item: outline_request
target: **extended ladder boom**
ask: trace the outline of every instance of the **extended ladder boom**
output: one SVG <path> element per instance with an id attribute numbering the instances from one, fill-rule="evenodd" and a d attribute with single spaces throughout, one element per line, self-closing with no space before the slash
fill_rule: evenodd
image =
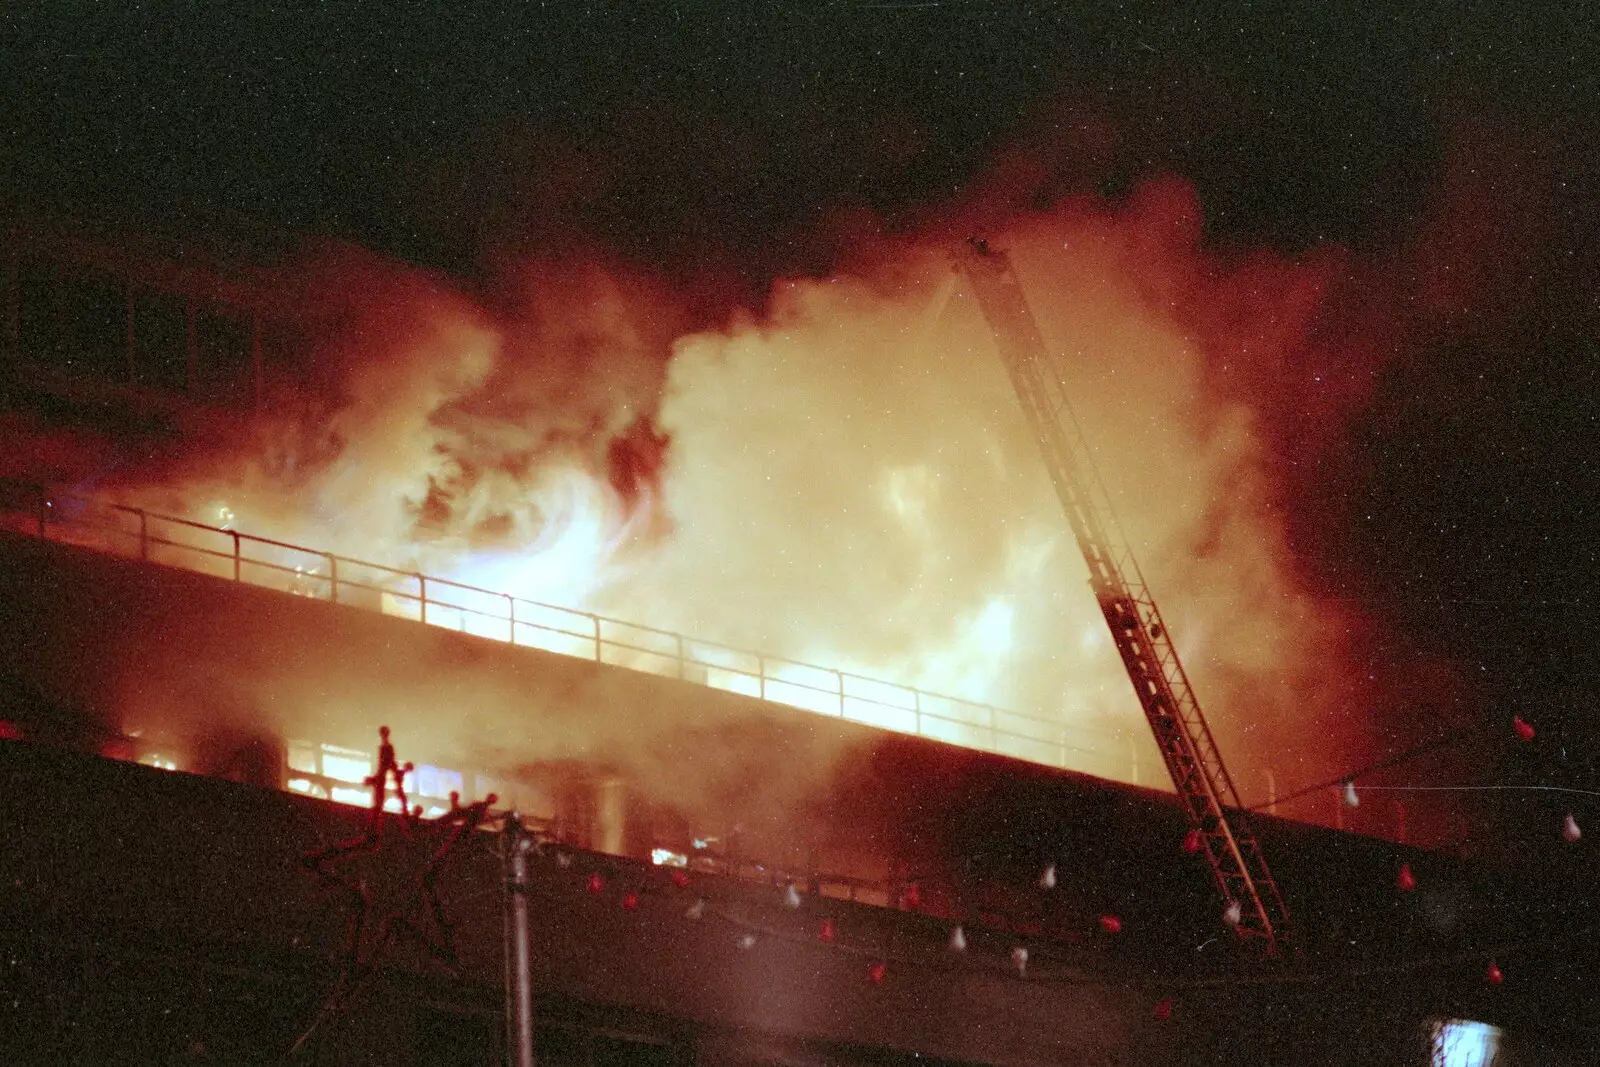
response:
<path id="1" fill-rule="evenodd" d="M 1090 582 L 1181 800 L 1185 804 L 1223 899 L 1239 905 L 1239 931 L 1267 956 L 1279 956 L 1288 935 L 1288 914 L 1164 622 L 1112 514 L 1106 493 L 1088 460 L 1089 453 L 1062 382 L 1006 254 L 971 241 L 959 258 L 999 349 L 1090 574 Z"/>

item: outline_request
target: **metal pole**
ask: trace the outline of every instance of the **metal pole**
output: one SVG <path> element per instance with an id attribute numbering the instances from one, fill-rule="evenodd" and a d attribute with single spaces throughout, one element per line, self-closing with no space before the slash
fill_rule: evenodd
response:
<path id="1" fill-rule="evenodd" d="M 505 826 L 505 842 L 508 867 L 506 886 L 506 1019 L 508 1062 L 512 1067 L 534 1067 L 534 1029 L 528 896 L 528 854 L 533 844 L 524 832 L 518 812 L 507 815 Z"/>
<path id="2" fill-rule="evenodd" d="M 508 643 L 516 645 L 516 627 L 515 598 L 507 593 L 506 598 L 508 606 Z"/>
<path id="3" fill-rule="evenodd" d="M 140 557 L 142 561 L 148 561 L 148 546 L 147 513 L 141 508 L 138 513 L 139 519 L 139 535 Z"/>
<path id="4" fill-rule="evenodd" d="M 337 557 L 330 553 L 327 556 L 329 564 L 330 586 L 330 600 L 334 603 L 339 603 L 339 587 Z"/>
<path id="5" fill-rule="evenodd" d="M 427 621 L 427 601 L 426 576 L 419 574 L 417 576 L 419 584 L 419 605 L 420 621 L 425 624 Z"/>
<path id="6" fill-rule="evenodd" d="M 238 582 L 241 578 L 241 565 L 240 534 L 236 531 L 231 531 L 233 546 L 233 579 Z"/>

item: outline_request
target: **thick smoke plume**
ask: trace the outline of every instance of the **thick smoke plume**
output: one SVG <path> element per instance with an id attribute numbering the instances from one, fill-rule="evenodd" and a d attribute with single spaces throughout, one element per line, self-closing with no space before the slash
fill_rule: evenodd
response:
<path id="1" fill-rule="evenodd" d="M 142 504 L 292 542 L 645 624 L 779 657 L 849 670 L 1068 724 L 1082 770 L 1160 783 L 1156 756 L 1086 585 L 1084 570 L 983 320 L 948 253 L 971 230 L 1009 251 L 1071 391 L 1121 521 L 1161 602 L 1247 796 L 1265 795 L 1269 769 L 1283 787 L 1341 769 L 1363 741 L 1370 687 L 1350 662 L 1360 618 L 1305 591 L 1286 534 L 1274 440 L 1262 431 L 1264 369 L 1313 374 L 1307 351 L 1339 347 L 1322 337 L 1339 256 L 1223 263 L 1200 248 L 1199 205 L 1184 182 L 1151 182 L 1120 206 L 1085 197 L 1027 212 L 990 188 L 910 236 L 883 236 L 868 217 L 853 219 L 851 257 L 828 275 L 779 279 L 761 306 L 732 312 L 710 329 L 660 277 L 590 254 L 515 263 L 478 290 L 349 250 L 325 252 L 295 274 L 315 357 L 300 382 L 278 382 L 267 410 L 243 431 L 216 434 L 124 487 Z M 1328 381 L 1320 410 L 1306 410 L 1306 438 L 1337 434 L 1341 413 L 1363 397 L 1349 374 Z"/>
<path id="2" fill-rule="evenodd" d="M 1484 253 L 1461 247 L 1460 167 L 1449 168 L 1439 210 L 1392 253 L 1360 256 L 1332 247 L 1298 257 L 1207 249 L 1196 193 L 1180 179 L 1150 180 L 1122 201 L 1041 195 L 1049 179 L 1024 153 L 1002 164 L 968 196 L 892 233 L 870 213 L 844 213 L 822 228 L 837 260 L 831 270 L 779 277 L 758 301 L 731 300 L 717 309 L 665 272 L 568 242 L 557 256 L 504 255 L 489 282 L 475 286 L 345 248 L 322 248 L 284 276 L 308 358 L 272 387 L 254 421 L 190 427 L 178 450 L 95 476 L 115 496 L 212 523 L 791 659 L 849 670 L 1068 724 L 1081 770 L 1160 784 L 1164 775 L 1085 582 L 1086 575 L 988 331 L 948 253 L 971 234 L 1009 252 L 1065 380 L 1120 519 L 1159 600 L 1247 801 L 1340 773 L 1452 702 L 1460 686 L 1447 666 L 1422 660 L 1315 572 L 1303 545 L 1304 495 L 1401 345 L 1485 291 Z"/>

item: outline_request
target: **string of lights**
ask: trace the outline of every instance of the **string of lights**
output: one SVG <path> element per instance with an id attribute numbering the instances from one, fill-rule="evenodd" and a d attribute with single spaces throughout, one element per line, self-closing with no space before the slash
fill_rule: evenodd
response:
<path id="1" fill-rule="evenodd" d="M 1068 947 L 1059 938 L 1019 934 L 927 916 L 930 931 L 939 930 L 945 945 L 904 940 L 901 923 L 858 925 L 824 903 L 833 899 L 801 892 L 796 882 L 787 883 L 765 902 L 745 891 L 741 902 L 718 901 L 687 867 L 632 864 L 613 857 L 577 864 L 582 852 L 530 834 L 532 855 L 547 860 L 559 873 L 543 890 L 557 905 L 562 882 L 593 898 L 614 898 L 624 911 L 639 912 L 647 897 L 696 924 L 720 924 L 739 949 L 751 952 L 764 942 L 817 945 L 866 964 L 864 979 L 873 986 L 886 983 L 903 968 L 954 967 L 1047 986 L 1133 990 L 1151 999 L 1155 1018 L 1171 1019 L 1175 997 L 1226 987 L 1315 985 L 1479 966 L 1487 983 L 1499 986 L 1506 978 L 1497 960 L 1527 949 L 1551 945 L 1593 932 L 1568 930 L 1443 953 L 1365 963 L 1306 966 L 1297 958 L 1269 968 L 1226 967 L 1222 972 L 1181 976 L 1128 973 L 1137 958 L 1093 957 Z M 504 861 L 503 832 L 487 840 L 467 831 L 486 823 L 529 834 L 518 813 L 489 811 L 490 799 L 465 809 L 455 804 L 447 817 L 425 823 L 400 815 L 401 830 L 407 834 L 426 825 L 452 829 L 448 846 L 435 851 L 419 884 L 435 927 L 421 941 L 448 964 L 453 956 L 453 931 L 432 888 L 432 874 L 442 866 L 456 842 L 480 841 Z M 295 1047 L 297 1052 L 312 1034 L 368 987 L 375 950 L 361 967 L 359 918 L 354 924 L 339 985 Z M 309 854 L 302 861 L 326 883 L 350 889 L 353 883 L 328 871 L 328 862 L 363 853 L 378 853 L 384 789 L 376 779 L 368 829 L 361 838 Z M 1482 735 L 1477 728 L 1384 758 L 1339 779 L 1301 792 L 1352 784 L 1361 776 Z M 1533 790 L 1599 796 L 1595 791 L 1549 786 L 1463 785 L 1364 787 L 1391 790 Z M 1123 918 L 1106 912 L 1084 933 L 1110 945 L 1124 932 Z M 1408 863 L 1399 864 L 1394 891 L 1405 896 L 1418 890 L 1418 880 Z M 1044 866 L 1036 887 L 1048 894 L 1060 885 L 1054 863 Z M 1526 743 L 1536 736 L 1533 727 L 1517 717 L 1512 725 L 1517 738 Z M 1239 909 L 1232 904 L 1222 912 L 1221 923 L 1239 933 Z M 1570 813 L 1562 834 L 1570 845 L 1582 835 Z M 777 923 L 760 912 L 795 915 L 794 923 Z M 359 917 L 367 907 L 363 890 L 353 900 Z M 376 950 L 392 939 L 387 919 Z M 629 863 L 608 878 L 604 864 Z M 384 768 L 393 763 L 392 748 L 379 761 Z M 1182 852 L 1193 853 L 1187 837 Z"/>
<path id="2" fill-rule="evenodd" d="M 1250 806 L 1248 810 L 1261 811 L 1273 806 L 1289 803 L 1307 796 L 1348 785 L 1374 773 L 1406 763 L 1432 753 L 1461 745 L 1484 736 L 1492 731 L 1493 727 L 1482 726 L 1456 732 L 1385 757 L 1336 777 L 1277 796 Z"/>

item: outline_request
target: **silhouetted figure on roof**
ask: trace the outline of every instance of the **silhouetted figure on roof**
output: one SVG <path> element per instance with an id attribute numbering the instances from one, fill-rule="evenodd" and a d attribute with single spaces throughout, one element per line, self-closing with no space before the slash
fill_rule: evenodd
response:
<path id="1" fill-rule="evenodd" d="M 403 776 L 415 768 L 409 761 L 402 766 L 397 762 L 394 748 L 390 740 L 390 729 L 386 726 L 380 726 L 380 745 L 377 771 L 365 781 L 374 788 L 374 819 L 382 808 L 387 780 L 391 774 L 400 804 L 402 819 L 406 820 L 409 809 L 403 785 Z"/>

